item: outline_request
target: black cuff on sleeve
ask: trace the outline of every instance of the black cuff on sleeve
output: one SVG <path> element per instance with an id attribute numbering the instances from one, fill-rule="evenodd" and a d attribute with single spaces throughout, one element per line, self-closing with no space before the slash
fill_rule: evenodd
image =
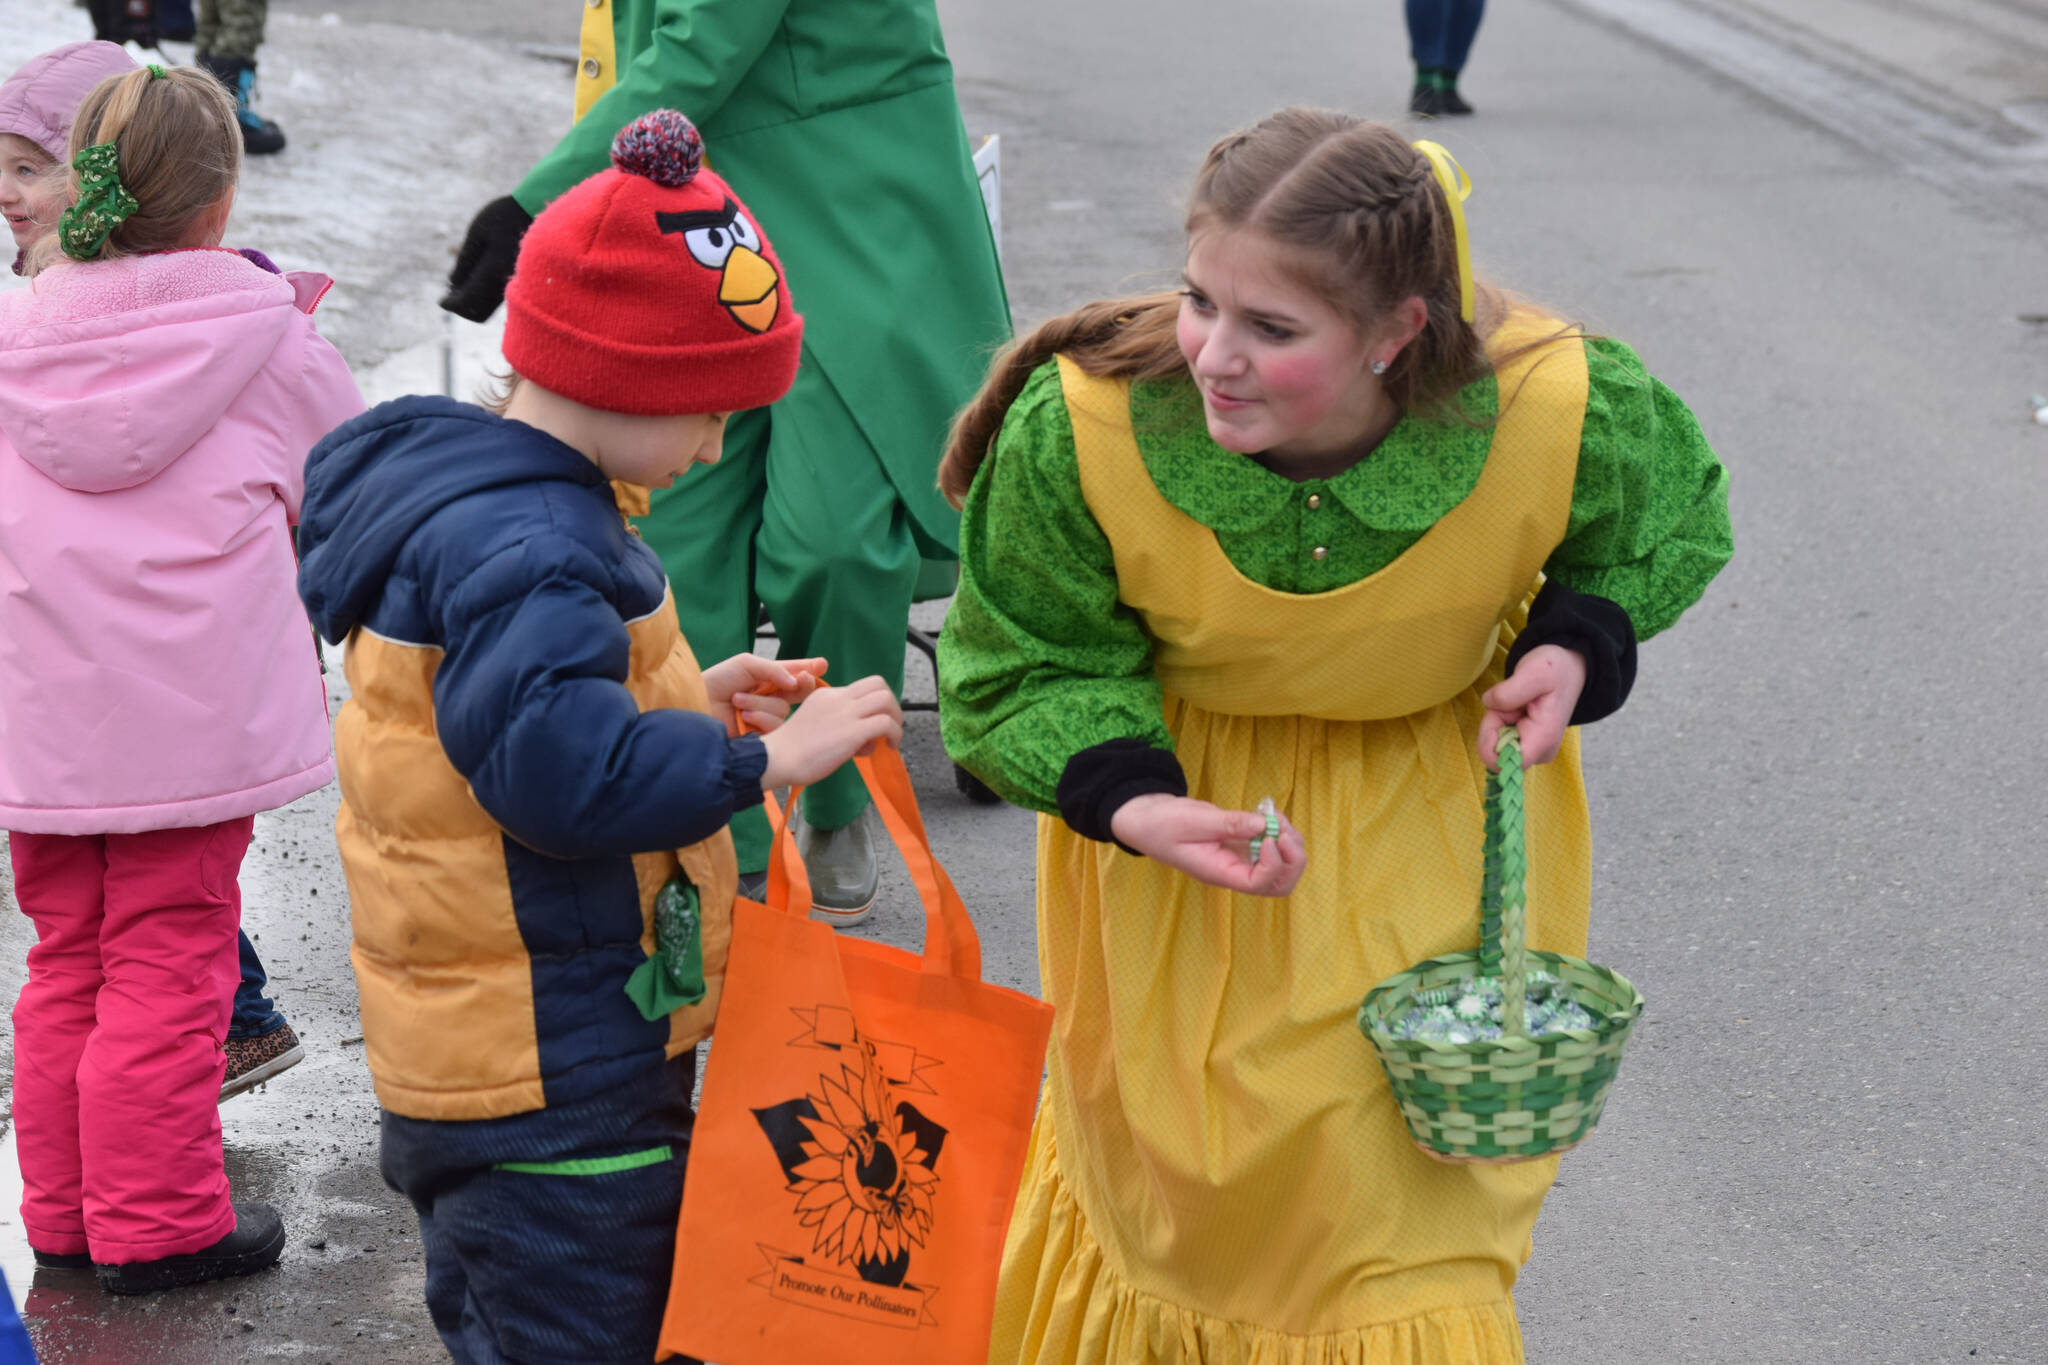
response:
<path id="1" fill-rule="evenodd" d="M 1162 792 L 1177 796 L 1187 795 L 1187 780 L 1175 754 L 1133 737 L 1109 741 L 1081 750 L 1068 760 L 1058 785 L 1057 801 L 1062 818 L 1076 833 L 1094 840 L 1114 843 L 1129 852 L 1137 852 L 1114 838 L 1110 821 L 1123 804 L 1138 796 Z"/>
<path id="2" fill-rule="evenodd" d="M 1586 682 L 1570 721 L 1574 725 L 1588 724 L 1610 715 L 1622 707 L 1632 687 L 1637 669 L 1636 637 L 1631 619 L 1621 605 L 1597 595 L 1576 593 L 1555 578 L 1548 580 L 1531 606 L 1528 624 L 1510 649 L 1506 667 L 1510 676 L 1524 655 L 1539 645 L 1558 645 L 1580 654 L 1587 666 Z"/>
<path id="3" fill-rule="evenodd" d="M 762 803 L 765 793 L 761 785 L 761 778 L 767 765 L 768 758 L 764 743 L 758 735 L 749 734 L 728 740 L 725 778 L 731 809 L 736 813 Z"/>

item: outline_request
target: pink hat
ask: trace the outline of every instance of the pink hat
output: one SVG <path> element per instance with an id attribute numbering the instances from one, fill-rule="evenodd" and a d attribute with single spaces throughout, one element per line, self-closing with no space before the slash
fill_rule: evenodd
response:
<path id="1" fill-rule="evenodd" d="M 29 60 L 0 86 L 0 134 L 16 134 L 37 144 L 61 164 L 67 161 L 71 124 L 84 98 L 105 79 L 138 69 L 138 64 L 122 46 L 102 40 L 63 45 Z"/>

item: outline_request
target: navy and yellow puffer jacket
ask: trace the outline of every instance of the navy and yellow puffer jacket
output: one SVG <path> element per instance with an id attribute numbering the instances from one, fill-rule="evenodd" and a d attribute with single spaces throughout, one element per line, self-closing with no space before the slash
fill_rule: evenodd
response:
<path id="1" fill-rule="evenodd" d="M 709 714 L 701 674 L 680 632 L 659 560 L 626 528 L 604 475 L 582 455 L 539 430 L 445 398 L 410 398 L 384 404 L 332 431 L 310 454 L 301 531 L 300 592 L 321 635 L 345 645 L 351 697 L 336 719 L 336 750 L 343 801 L 336 828 L 348 883 L 365 1044 L 380 1104 L 405 1117 L 445 1120 L 498 1117 L 583 1099 L 695 1044 L 716 1014 L 736 873 L 726 825 L 734 811 L 759 801 L 766 751 L 756 737 L 731 739 Z M 653 949 L 652 900 L 679 867 L 701 894 L 706 999 L 654 1023 L 642 1018 L 623 985 Z"/>

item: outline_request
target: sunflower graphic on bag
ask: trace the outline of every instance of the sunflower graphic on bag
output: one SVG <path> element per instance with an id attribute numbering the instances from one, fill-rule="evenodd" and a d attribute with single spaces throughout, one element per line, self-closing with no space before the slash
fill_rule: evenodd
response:
<path id="1" fill-rule="evenodd" d="M 985 1365 L 1003 1242 L 1024 1162 L 1052 1014 L 1045 1002 L 982 980 L 978 936 L 954 885 L 935 859 L 899 752 L 885 748 L 857 760 L 924 907 L 926 935 L 922 953 L 848 936 L 809 918 L 811 895 L 804 866 L 777 808 L 766 902 L 736 902 L 722 1000 L 692 1141 L 661 1349 L 728 1364 Z"/>
<path id="2" fill-rule="evenodd" d="M 754 1113 L 788 1178 L 800 1223 L 814 1232 L 813 1252 L 838 1264 L 854 1267 L 862 1281 L 889 1286 L 904 1285 L 913 1246 L 922 1248 L 932 1229 L 939 1177 L 935 1167 L 947 1132 L 908 1103 L 896 1101 L 873 1043 L 856 1037 L 837 1076 L 821 1073 L 810 1095 Z"/>

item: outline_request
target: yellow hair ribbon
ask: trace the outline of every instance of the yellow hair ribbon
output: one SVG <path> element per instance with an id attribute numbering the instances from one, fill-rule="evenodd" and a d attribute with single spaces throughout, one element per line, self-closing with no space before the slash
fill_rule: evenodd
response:
<path id="1" fill-rule="evenodd" d="M 1411 145 L 1428 158 L 1447 202 L 1454 230 L 1460 293 L 1460 317 L 1469 324 L 1475 320 L 1475 290 L 1463 204 L 1472 191 L 1472 183 L 1468 175 L 1445 147 L 1431 140 L 1418 140 Z"/>

